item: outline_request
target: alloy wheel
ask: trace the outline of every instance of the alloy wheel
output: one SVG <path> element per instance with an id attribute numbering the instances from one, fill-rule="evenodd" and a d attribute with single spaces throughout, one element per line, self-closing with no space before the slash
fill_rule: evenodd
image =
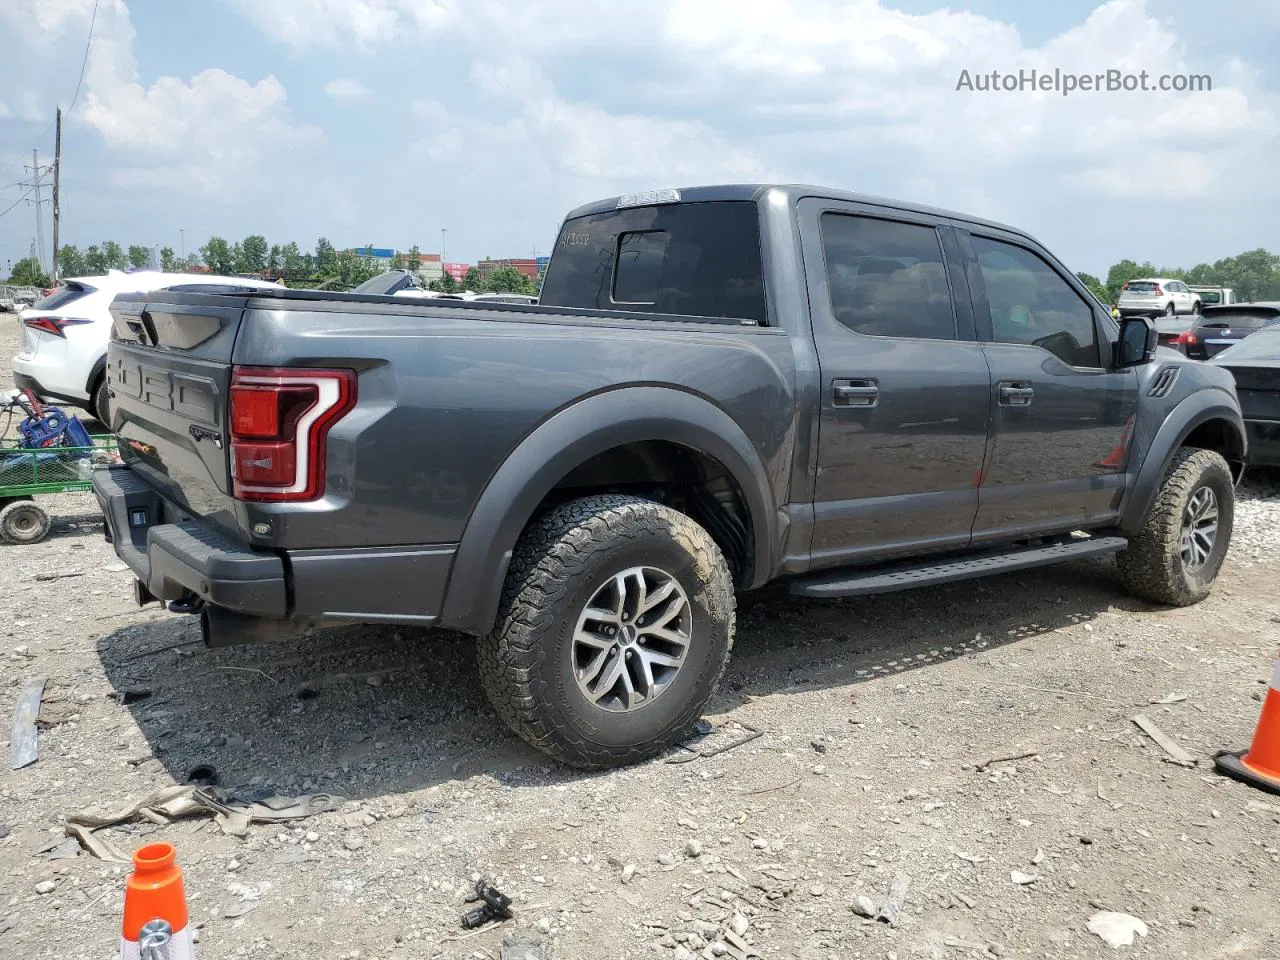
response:
<path id="1" fill-rule="evenodd" d="M 1213 550 L 1217 538 L 1219 509 L 1216 494 L 1209 486 L 1201 486 L 1193 492 L 1184 509 L 1180 541 L 1180 556 L 1185 570 L 1190 573 L 1196 572 L 1206 564 Z"/>

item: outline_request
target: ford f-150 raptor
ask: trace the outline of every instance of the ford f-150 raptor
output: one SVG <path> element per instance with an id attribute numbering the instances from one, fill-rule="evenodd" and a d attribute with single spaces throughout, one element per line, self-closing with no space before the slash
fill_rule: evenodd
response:
<path id="1" fill-rule="evenodd" d="M 609 767 L 654 755 L 684 735 L 707 702 L 731 652 L 738 597 L 779 579 L 800 596 L 839 597 L 901 589 L 1110 553 L 1125 588 L 1159 604 L 1194 604 L 1208 593 L 1227 551 L 1246 441 L 1231 374 L 1160 347 L 1149 319 L 1116 320 L 1051 253 L 1023 231 L 950 212 L 817 187 L 737 185 L 634 194 L 579 207 L 563 221 L 537 306 L 266 290 L 122 295 L 116 299 L 108 366 L 112 417 L 124 463 L 96 473 L 94 484 L 115 550 L 137 575 L 136 598 L 200 616 L 208 643 L 239 643 L 349 622 L 437 625 L 477 636 L 481 679 L 500 716 L 530 743 L 572 765 Z"/>

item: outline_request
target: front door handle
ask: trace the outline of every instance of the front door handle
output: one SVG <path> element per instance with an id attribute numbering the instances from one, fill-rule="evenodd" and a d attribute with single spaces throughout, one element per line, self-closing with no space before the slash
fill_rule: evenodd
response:
<path id="1" fill-rule="evenodd" d="M 1028 381 L 1001 381 L 998 386 L 999 403 L 1003 406 L 1029 406 L 1034 398 L 1034 390 Z"/>
<path id="2" fill-rule="evenodd" d="M 833 381 L 833 395 L 835 406 L 853 406 L 870 407 L 875 406 L 878 400 L 878 385 L 876 379 L 838 379 Z"/>

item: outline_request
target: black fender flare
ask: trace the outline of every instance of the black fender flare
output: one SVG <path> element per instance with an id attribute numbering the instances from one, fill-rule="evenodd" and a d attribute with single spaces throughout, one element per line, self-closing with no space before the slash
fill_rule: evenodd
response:
<path id="1" fill-rule="evenodd" d="M 93 403 L 94 386 L 99 377 L 103 376 L 106 370 L 107 358 L 105 352 L 95 363 L 91 369 L 90 373 L 86 382 L 86 391 L 89 397 L 89 404 Z"/>
<path id="2" fill-rule="evenodd" d="M 446 627 L 480 635 L 492 629 L 511 557 L 517 540 L 540 503 L 562 478 L 594 456 L 623 445 L 650 440 L 668 441 L 697 450 L 723 464 L 737 485 L 748 508 L 754 560 L 750 586 L 758 586 L 772 574 L 777 521 L 767 474 L 753 445 L 735 421 L 711 402 L 691 393 L 667 387 L 626 387 L 587 397 L 555 413 L 527 435 L 491 477 L 468 520 L 454 560 L 439 623 Z"/>
<path id="3" fill-rule="evenodd" d="M 1243 461 L 1247 448 L 1246 432 L 1238 405 L 1226 399 L 1226 395 L 1218 391 L 1192 393 L 1173 409 L 1158 429 L 1121 508 L 1119 528 L 1128 535 L 1135 535 L 1142 530 L 1148 512 L 1175 454 L 1195 429 L 1212 420 L 1223 420 L 1234 430 L 1239 446 L 1239 459 Z"/>

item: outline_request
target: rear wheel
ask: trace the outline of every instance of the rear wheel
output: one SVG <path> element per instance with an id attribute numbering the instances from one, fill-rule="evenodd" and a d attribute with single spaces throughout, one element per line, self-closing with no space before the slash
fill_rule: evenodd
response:
<path id="1" fill-rule="evenodd" d="M 1128 548 L 1117 555 L 1117 568 L 1122 583 L 1130 593 L 1153 602 L 1185 607 L 1203 600 L 1208 594 L 1225 558 L 1232 532 L 1234 505 L 1234 484 L 1226 460 L 1215 451 L 1185 447 L 1176 454 L 1150 510 L 1142 532 L 1131 540 Z"/>
<path id="2" fill-rule="evenodd" d="M 686 515 L 658 503 L 627 496 L 607 495 L 581 499 L 554 509 L 531 525 L 516 548 L 494 631 L 480 642 L 478 658 L 483 686 L 500 717 L 527 742 L 561 761 L 584 768 L 614 767 L 652 757 L 680 739 L 700 715 L 726 665 L 736 629 L 732 578 L 719 548 L 703 528 Z"/>
<path id="3" fill-rule="evenodd" d="M 98 383 L 93 393 L 91 411 L 97 420 L 110 431 L 111 429 L 108 388 L 105 375 Z"/>
<path id="4" fill-rule="evenodd" d="M 1202 302 L 1198 301 L 1193 303 L 1192 313 L 1197 316 L 1201 314 L 1203 306 Z"/>
<path id="5" fill-rule="evenodd" d="M 1165 309 L 1164 314 L 1167 317 L 1171 317 L 1175 316 L 1176 312 L 1176 308 L 1174 303 L 1170 302 Z"/>
<path id="6" fill-rule="evenodd" d="M 0 539 L 13 544 L 29 544 L 39 542 L 48 534 L 51 523 L 49 515 L 39 506 L 31 501 L 17 501 L 0 510 Z"/>

